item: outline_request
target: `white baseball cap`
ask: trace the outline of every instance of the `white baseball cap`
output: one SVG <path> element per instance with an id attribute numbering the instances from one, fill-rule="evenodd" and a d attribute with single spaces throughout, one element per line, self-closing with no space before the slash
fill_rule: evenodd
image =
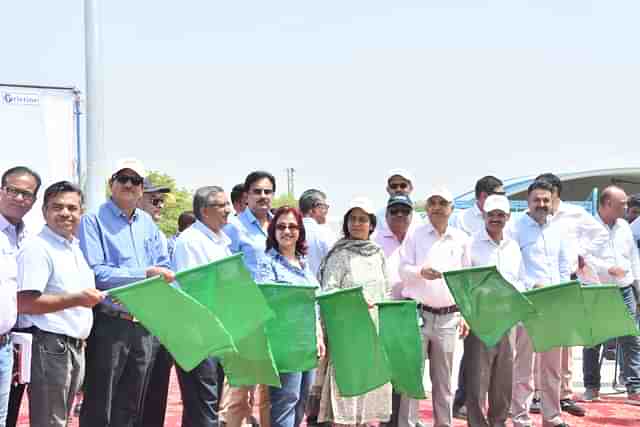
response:
<path id="1" fill-rule="evenodd" d="M 431 198 L 437 196 L 441 197 L 450 203 L 453 202 L 453 196 L 451 192 L 447 189 L 444 187 L 436 187 L 430 191 L 425 199 L 427 201 Z"/>
<path id="2" fill-rule="evenodd" d="M 120 171 L 124 169 L 130 169 L 143 178 L 146 176 L 146 171 L 143 164 L 139 160 L 132 158 L 125 158 L 117 161 L 116 165 L 111 174 L 111 176 L 115 175 Z"/>
<path id="3" fill-rule="evenodd" d="M 369 198 L 363 197 L 357 197 L 352 199 L 349 205 L 348 211 L 355 208 L 359 208 L 365 211 L 368 215 L 375 214 L 373 204 Z"/>
<path id="4" fill-rule="evenodd" d="M 510 205 L 509 201 L 506 196 L 502 195 L 489 195 L 485 201 L 483 207 L 484 212 L 490 212 L 496 210 L 498 210 L 508 214 L 510 213 Z"/>
<path id="5" fill-rule="evenodd" d="M 393 169 L 388 172 L 387 177 L 387 185 L 389 181 L 393 176 L 399 176 L 410 182 L 413 186 L 413 178 L 411 173 L 404 169 Z"/>

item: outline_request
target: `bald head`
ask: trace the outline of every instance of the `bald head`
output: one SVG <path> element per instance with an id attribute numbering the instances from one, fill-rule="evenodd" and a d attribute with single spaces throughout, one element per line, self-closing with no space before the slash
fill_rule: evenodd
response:
<path id="1" fill-rule="evenodd" d="M 598 212 L 603 221 L 611 226 L 618 218 L 624 218 L 626 212 L 627 202 L 627 194 L 622 188 L 613 185 L 605 188 L 600 195 L 599 202 Z"/>

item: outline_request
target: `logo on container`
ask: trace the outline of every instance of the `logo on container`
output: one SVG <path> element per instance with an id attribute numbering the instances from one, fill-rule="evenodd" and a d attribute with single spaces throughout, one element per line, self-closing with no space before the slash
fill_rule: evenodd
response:
<path id="1" fill-rule="evenodd" d="M 2 101 L 6 104 L 13 105 L 39 105 L 39 94 L 35 93 L 30 93 L 2 92 L 1 97 Z"/>

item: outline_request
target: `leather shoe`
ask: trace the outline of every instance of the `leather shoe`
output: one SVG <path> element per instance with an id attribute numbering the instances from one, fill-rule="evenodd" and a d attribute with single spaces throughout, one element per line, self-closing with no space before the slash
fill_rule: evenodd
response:
<path id="1" fill-rule="evenodd" d="M 562 411 L 564 411 L 574 416 L 581 417 L 585 416 L 586 412 L 584 408 L 576 404 L 576 402 L 571 399 L 561 399 L 560 402 Z"/>

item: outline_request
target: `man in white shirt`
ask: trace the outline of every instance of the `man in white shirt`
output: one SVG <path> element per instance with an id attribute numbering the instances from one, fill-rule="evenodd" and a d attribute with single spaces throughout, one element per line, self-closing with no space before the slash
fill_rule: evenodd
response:
<path id="1" fill-rule="evenodd" d="M 396 195 L 389 198 L 386 211 L 386 221 L 388 228 L 376 230 L 372 238 L 383 250 L 386 258 L 387 268 L 392 289 L 391 293 L 393 299 L 403 299 L 402 294 L 403 281 L 399 273 L 400 247 L 408 233 L 411 224 L 413 211 L 413 203 L 407 195 Z M 390 421 L 384 424 L 388 427 L 414 427 L 419 424 L 418 413 L 419 401 L 411 398 L 394 390 L 392 405 L 392 413 Z"/>
<path id="2" fill-rule="evenodd" d="M 485 226 L 485 220 L 483 216 L 483 207 L 486 199 L 491 195 L 505 195 L 502 181 L 494 176 L 488 175 L 478 180 L 475 185 L 475 202 L 471 208 L 465 209 L 454 214 L 451 220 L 451 225 L 465 232 L 470 236 L 482 230 Z"/>
<path id="3" fill-rule="evenodd" d="M 568 281 L 570 277 L 570 265 L 565 246 L 566 234 L 559 224 L 549 222 L 552 209 L 552 185 L 546 181 L 535 181 L 528 187 L 528 211 L 513 224 L 510 235 L 519 245 L 523 259 L 524 272 L 523 279 L 526 289 L 537 288 Z M 546 352 L 534 353 L 532 344 L 523 325 L 519 324 L 515 331 L 514 379 L 512 398 L 512 418 L 514 427 L 523 427 L 532 425 L 529 413 L 531 402 L 534 392 L 533 382 L 535 357 L 539 357 L 541 380 L 540 387 L 543 422 L 543 427 L 567 427 L 561 417 L 560 397 L 561 377 L 561 348 L 555 348 Z"/>
<path id="4" fill-rule="evenodd" d="M 450 221 L 451 226 L 467 233 L 470 237 L 485 228 L 485 221 L 483 215 L 483 208 L 485 201 L 492 194 L 501 195 L 505 194 L 502 181 L 494 176 L 489 175 L 483 177 L 476 182 L 475 187 L 475 202 L 471 208 L 454 213 Z M 465 371 L 466 357 L 463 352 L 460 364 L 458 379 L 458 387 L 455 393 L 453 407 L 453 415 L 457 418 L 466 418 L 466 409 L 464 405 L 466 399 L 465 392 Z"/>
<path id="5" fill-rule="evenodd" d="M 18 310 L 22 327 L 27 328 L 33 335 L 31 372 L 31 381 L 28 388 L 30 425 L 34 427 L 55 426 L 66 427 L 74 398 L 83 382 L 85 361 L 84 348 L 93 323 L 92 307 L 104 299 L 103 293 L 95 289 L 93 272 L 89 267 L 80 249 L 78 240 L 75 236 L 82 212 L 82 194 L 80 188 L 66 180 L 52 184 L 44 192 L 43 211 L 46 224 L 38 235 L 26 242 L 17 256 Z"/>
<path id="6" fill-rule="evenodd" d="M 628 206 L 627 210 L 626 217 L 627 222 L 631 225 L 633 236 L 637 246 L 640 247 L 640 193 L 632 195 L 628 197 Z"/>
<path id="7" fill-rule="evenodd" d="M 411 173 L 403 169 L 392 169 L 387 174 L 386 190 L 390 198 L 391 196 L 398 195 L 404 195 L 410 197 L 414 189 L 413 184 L 414 180 Z M 377 224 L 376 229 L 379 231 L 389 228 L 386 222 L 386 209 L 382 208 L 376 212 L 376 216 Z M 412 227 L 415 227 L 419 225 L 423 222 L 418 214 L 412 215 Z"/>
<path id="8" fill-rule="evenodd" d="M 16 427 L 17 420 L 24 390 L 24 384 L 11 385 L 13 358 L 12 346 L 9 342 L 9 330 L 14 327 L 16 316 L 16 284 L 17 266 L 16 259 L 17 253 L 27 235 L 23 218 L 31 209 L 36 201 L 37 193 L 41 185 L 41 178 L 35 171 L 23 166 L 18 166 L 9 169 L 3 173 L 1 180 L 0 197 L 0 257 L 4 258 L 4 264 L 0 273 L 2 304 L 7 304 L 7 311 L 3 309 L 4 325 L 0 331 L 3 336 L 4 344 L 0 353 L 0 384 L 0 427 L 4 427 L 5 419 L 7 427 Z M 8 375 L 3 374 L 8 371 Z"/>
<path id="9" fill-rule="evenodd" d="M 640 260 L 637 247 L 628 223 L 623 219 L 627 203 L 627 196 L 622 188 L 615 186 L 610 186 L 603 190 L 599 199 L 598 212 L 598 219 L 603 225 L 608 234 L 607 248 L 597 260 L 601 262 L 597 267 L 600 283 L 609 283 L 618 285 L 625 303 L 631 315 L 636 319 L 640 279 Z M 640 337 L 634 336 L 619 337 L 623 349 L 624 361 L 622 365 L 626 381 L 627 395 L 627 403 L 634 405 L 640 405 Z M 595 348 L 583 348 L 583 371 L 585 387 L 585 400 L 592 401 L 599 400 L 600 377 L 599 366 L 599 357 L 600 345 Z"/>
<path id="10" fill-rule="evenodd" d="M 221 228 L 228 222 L 228 218 L 231 211 L 231 205 L 222 188 L 217 186 L 207 186 L 199 189 L 195 192 L 193 200 L 193 211 L 196 217 L 196 222 L 180 234 L 176 242 L 172 262 L 175 271 L 180 271 L 192 268 L 224 258 L 231 255 L 229 247 L 231 241 Z M 177 366 L 177 370 L 183 402 L 182 426 L 195 427 L 209 427 L 218 425 L 218 404 L 219 396 L 217 384 L 218 379 L 217 374 L 219 363 L 217 358 L 211 357 L 206 359 L 191 371 L 187 372 Z"/>
<path id="11" fill-rule="evenodd" d="M 488 348 L 471 330 L 465 341 L 466 368 L 465 382 L 467 417 L 469 425 L 483 427 L 505 426 L 508 418 L 512 395 L 513 355 L 512 338 L 511 333 L 506 334 L 494 347 Z M 485 226 L 473 236 L 471 244 L 471 262 L 474 267 L 495 265 L 500 274 L 520 291 L 524 290 L 521 280 L 522 270 L 522 257 L 518 244 L 504 233 L 505 226 L 510 216 L 510 203 L 504 195 L 491 195 L 485 199 L 483 216 L 485 221 Z M 488 394 L 488 411 L 484 409 Z"/>
<path id="12" fill-rule="evenodd" d="M 452 210 L 453 197 L 447 189 L 436 189 L 426 197 L 426 208 L 429 222 L 416 228 L 406 236 L 400 249 L 400 275 L 404 282 L 401 293 L 404 298 L 411 298 L 419 303 L 420 313 L 424 322 L 422 330 L 429 361 L 429 371 L 432 383 L 434 418 L 436 427 L 452 426 L 452 370 L 453 358 L 459 330 L 462 336 L 466 335 L 466 325 L 444 280 L 442 272 L 470 266 L 469 247 L 469 238 L 463 231 L 447 226 Z"/>
<path id="13" fill-rule="evenodd" d="M 299 199 L 299 208 L 303 216 L 303 221 L 306 233 L 306 239 L 308 250 L 306 257 L 312 272 L 317 275 L 322 260 L 336 241 L 337 237 L 327 225 L 326 220 L 329 209 L 326 194 L 320 190 L 310 189 L 302 193 Z"/>

